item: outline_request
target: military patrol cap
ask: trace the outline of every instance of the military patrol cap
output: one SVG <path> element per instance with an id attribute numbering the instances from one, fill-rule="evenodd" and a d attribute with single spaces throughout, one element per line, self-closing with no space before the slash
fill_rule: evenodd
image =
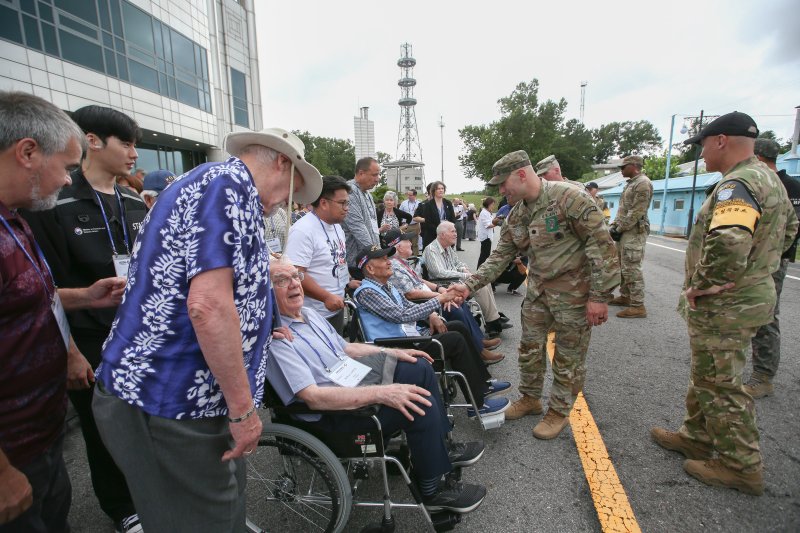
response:
<path id="1" fill-rule="evenodd" d="M 376 259 L 381 257 L 394 255 L 395 251 L 394 247 L 381 248 L 379 245 L 373 245 L 362 248 L 356 257 L 356 263 L 358 268 L 361 269 L 372 259 Z"/>
<path id="2" fill-rule="evenodd" d="M 695 144 L 700 144 L 705 137 L 716 135 L 740 136 L 754 138 L 758 137 L 759 131 L 755 122 L 748 114 L 735 111 L 719 117 L 704 127 L 698 134 L 691 138 L 684 141 L 684 145 Z"/>
<path id="3" fill-rule="evenodd" d="M 392 229 L 385 234 L 384 239 L 388 247 L 393 247 L 403 240 L 412 241 L 417 235 L 414 233 L 404 233 L 398 229 Z"/>
<path id="4" fill-rule="evenodd" d="M 775 141 L 771 139 L 766 139 L 760 138 L 755 140 L 754 153 L 757 156 L 761 156 L 767 159 L 776 160 L 780 152 L 780 145 Z"/>
<path id="5" fill-rule="evenodd" d="M 619 165 L 619 168 L 622 168 L 629 164 L 632 164 L 642 168 L 643 164 L 643 158 L 640 156 L 631 155 L 626 157 L 625 157 Z"/>
<path id="6" fill-rule="evenodd" d="M 586 190 L 587 189 L 599 189 L 599 188 L 596 182 L 590 182 L 585 185 Z"/>
<path id="7" fill-rule="evenodd" d="M 559 163 L 554 155 L 550 155 L 537 163 L 534 168 L 535 168 L 536 174 L 540 176 L 546 173 Z"/>
<path id="8" fill-rule="evenodd" d="M 491 185 L 498 185 L 503 183 L 513 171 L 531 165 L 530 159 L 527 153 L 523 150 L 519 150 L 507 154 L 497 161 L 492 168 L 492 179 L 487 183 Z"/>

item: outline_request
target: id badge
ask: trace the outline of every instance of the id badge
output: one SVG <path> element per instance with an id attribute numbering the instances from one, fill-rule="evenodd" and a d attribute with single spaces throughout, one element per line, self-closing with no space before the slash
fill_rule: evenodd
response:
<path id="1" fill-rule="evenodd" d="M 65 311 L 62 304 L 58 293 L 56 292 L 51 304 L 51 309 L 56 320 L 63 340 L 66 348 L 69 350 L 70 329 Z"/>
<path id="2" fill-rule="evenodd" d="M 274 238 L 270 238 L 266 240 L 266 244 L 272 253 L 282 253 L 282 248 L 281 243 L 279 238 L 275 237 Z"/>
<path id="3" fill-rule="evenodd" d="M 415 323 L 403 323 L 401 326 L 406 336 L 411 337 L 415 337 L 420 335 L 418 331 Z"/>
<path id="4" fill-rule="evenodd" d="M 328 376 L 334 383 L 343 387 L 356 387 L 367 375 L 371 371 L 370 367 L 359 362 L 349 357 L 345 357 L 331 370 Z"/>
<path id="5" fill-rule="evenodd" d="M 131 256 L 127 254 L 117 254 L 113 256 L 113 260 L 116 276 L 121 277 L 127 278 L 131 260 Z"/>

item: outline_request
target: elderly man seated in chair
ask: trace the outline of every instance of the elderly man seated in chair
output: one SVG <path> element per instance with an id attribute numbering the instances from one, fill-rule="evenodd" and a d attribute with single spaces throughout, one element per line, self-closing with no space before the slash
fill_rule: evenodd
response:
<path id="1" fill-rule="evenodd" d="M 313 409 L 332 411 L 346 411 L 374 404 L 381 406 L 377 416 L 386 435 L 401 430 L 405 432 L 424 505 L 431 511 L 445 510 L 460 513 L 470 512 L 481 504 L 487 491 L 483 485 L 458 482 L 448 474 L 454 466 L 467 466 L 476 462 L 484 452 L 483 442 L 446 443 L 449 426 L 429 355 L 422 351 L 379 348 L 371 345 L 348 343 L 313 309 L 303 307 L 304 295 L 301 283 L 303 276 L 292 264 L 279 260 L 273 262 L 270 268 L 271 280 L 282 322 L 292 334 L 292 339 L 273 340 L 270 346 L 266 373 L 268 380 L 284 403 L 303 402 Z M 362 430 L 374 427 L 371 418 L 341 412 L 310 416 L 323 429 L 334 431 Z"/>
<path id="2" fill-rule="evenodd" d="M 395 254 L 391 257 L 392 275 L 389 283 L 408 299 L 418 301 L 431 299 L 446 292 L 446 288 L 421 278 L 407 261 L 413 253 L 411 240 L 417 236 L 412 233 L 403 233 L 398 229 L 392 229 L 384 235 L 387 246 L 395 248 Z M 442 314 L 447 321 L 456 320 L 461 322 L 465 325 L 476 348 L 480 352 L 482 360 L 488 365 L 499 363 L 504 359 L 504 355 L 490 350 L 497 347 L 503 342 L 500 338 L 486 339 L 479 325 L 466 304 L 457 305 L 454 301 L 444 305 L 442 309 Z"/>
<path id="3" fill-rule="evenodd" d="M 479 410 L 477 414 L 472 407 L 466 412 L 470 418 L 503 412 L 509 407 L 508 398 L 494 398 L 490 397 L 511 388 L 509 382 L 492 379 L 474 344 L 470 340 L 470 332 L 461 321 L 445 322 L 438 314 L 442 306 L 455 301 L 450 295 L 452 291 L 441 293 L 421 304 L 410 303 L 389 281 L 393 273 L 390 258 L 395 252 L 394 247 L 384 248 L 373 247 L 361 249 L 356 258 L 357 267 L 361 269 L 364 279 L 353 295 L 359 307 L 363 329 L 368 341 L 376 339 L 409 336 L 430 335 L 442 345 L 448 363 L 452 369 L 463 374 L 469 386 L 469 390 L 463 390 L 465 397 L 473 400 Z M 432 343 L 422 344 L 421 349 L 433 353 Z"/>

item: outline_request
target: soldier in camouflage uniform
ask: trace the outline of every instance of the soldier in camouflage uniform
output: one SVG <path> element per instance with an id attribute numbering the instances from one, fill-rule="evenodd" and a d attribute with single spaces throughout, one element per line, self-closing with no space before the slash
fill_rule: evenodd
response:
<path id="1" fill-rule="evenodd" d="M 782 255 L 780 266 L 772 275 L 776 290 L 776 299 L 775 312 L 773 321 L 760 327 L 752 340 L 752 360 L 753 372 L 748 381 L 744 386 L 744 390 L 755 399 L 773 394 L 773 381 L 779 365 L 781 352 L 781 336 L 779 320 L 779 306 L 781 293 L 789 262 L 795 262 L 798 242 L 796 238 L 794 244 Z M 754 150 L 756 157 L 776 173 L 782 184 L 786 188 L 789 199 L 794 209 L 794 217 L 800 216 L 800 180 L 793 178 L 784 170 L 778 170 L 776 166 L 776 159 L 780 152 L 780 147 L 776 141 L 768 139 L 756 139 Z M 789 213 L 789 221 L 794 220 Z"/>
<path id="2" fill-rule="evenodd" d="M 555 156 L 556 155 L 550 155 L 537 163 L 534 168 L 537 175 L 543 180 L 555 182 L 563 182 L 571 184 L 577 187 L 582 191 L 586 190 L 583 183 L 565 178 L 561 173 L 560 165 Z"/>
<path id="3" fill-rule="evenodd" d="M 686 416 L 678 433 L 655 427 L 650 434 L 661 447 L 683 453 L 688 458 L 683 464 L 687 473 L 707 484 L 734 488 L 753 495 L 763 494 L 762 460 L 753 399 L 742 389 L 742 375 L 746 360 L 745 350 L 758 327 L 772 320 L 776 298 L 772 274 L 778 267 L 781 254 L 790 246 L 797 231 L 797 220 L 787 222 L 791 208 L 786 191 L 772 171 L 753 156 L 754 139 L 759 134 L 755 122 L 746 114 L 735 112 L 719 117 L 686 143 L 702 143 L 707 170 L 723 172 L 723 176 L 702 205 L 691 233 L 686 253 L 686 277 L 678 308 L 687 323 L 691 350 L 691 377 L 686 399 Z"/>
<path id="4" fill-rule="evenodd" d="M 501 194 L 507 196 L 509 204 L 514 204 L 502 229 L 497 247 L 476 273 L 454 288 L 466 296 L 496 279 L 513 259 L 520 255 L 529 256 L 526 298 L 522 306 L 522 334 L 519 352 L 522 397 L 506 412 L 506 419 L 511 420 L 542 412 L 541 398 L 546 367 L 547 334 L 552 327 L 556 333 L 556 348 L 553 360 L 553 381 L 547 414 L 532 432 L 537 438 L 548 439 L 556 437 L 566 425 L 576 396 L 582 389 L 585 377 L 585 360 L 592 327 L 603 324 L 608 318 L 607 303 L 619 281 L 618 257 L 602 215 L 589 195 L 568 184 L 542 180 L 537 176 L 524 150 L 508 154 L 495 163 L 490 184 L 499 186 Z"/>
<path id="5" fill-rule="evenodd" d="M 612 300 L 609 304 L 629 306 L 624 310 L 615 315 L 622 318 L 646 318 L 647 314 L 644 305 L 644 281 L 642 269 L 646 240 L 650 230 L 649 218 L 647 213 L 653 193 L 653 187 L 649 178 L 642 173 L 643 159 L 637 155 L 624 158 L 620 166 L 622 175 L 628 180 L 622 192 L 615 220 L 610 227 L 611 234 L 618 243 L 621 275 L 620 296 Z"/>
<path id="6" fill-rule="evenodd" d="M 605 203 L 603 197 L 597 194 L 599 188 L 596 182 L 590 182 L 585 185 L 586 190 L 593 199 L 598 208 L 602 213 L 605 207 Z"/>

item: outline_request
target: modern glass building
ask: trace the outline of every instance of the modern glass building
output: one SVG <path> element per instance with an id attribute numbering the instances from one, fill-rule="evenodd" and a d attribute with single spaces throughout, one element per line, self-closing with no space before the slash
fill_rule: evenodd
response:
<path id="1" fill-rule="evenodd" d="M 134 117 L 144 130 L 137 166 L 148 171 L 163 168 L 181 173 L 204 161 L 223 159 L 222 140 L 229 131 L 262 128 L 257 50 L 255 33 L 254 0 L 0 0 L 0 89 L 26 91 L 42 97 L 69 111 L 91 104 L 110 106 Z"/>

